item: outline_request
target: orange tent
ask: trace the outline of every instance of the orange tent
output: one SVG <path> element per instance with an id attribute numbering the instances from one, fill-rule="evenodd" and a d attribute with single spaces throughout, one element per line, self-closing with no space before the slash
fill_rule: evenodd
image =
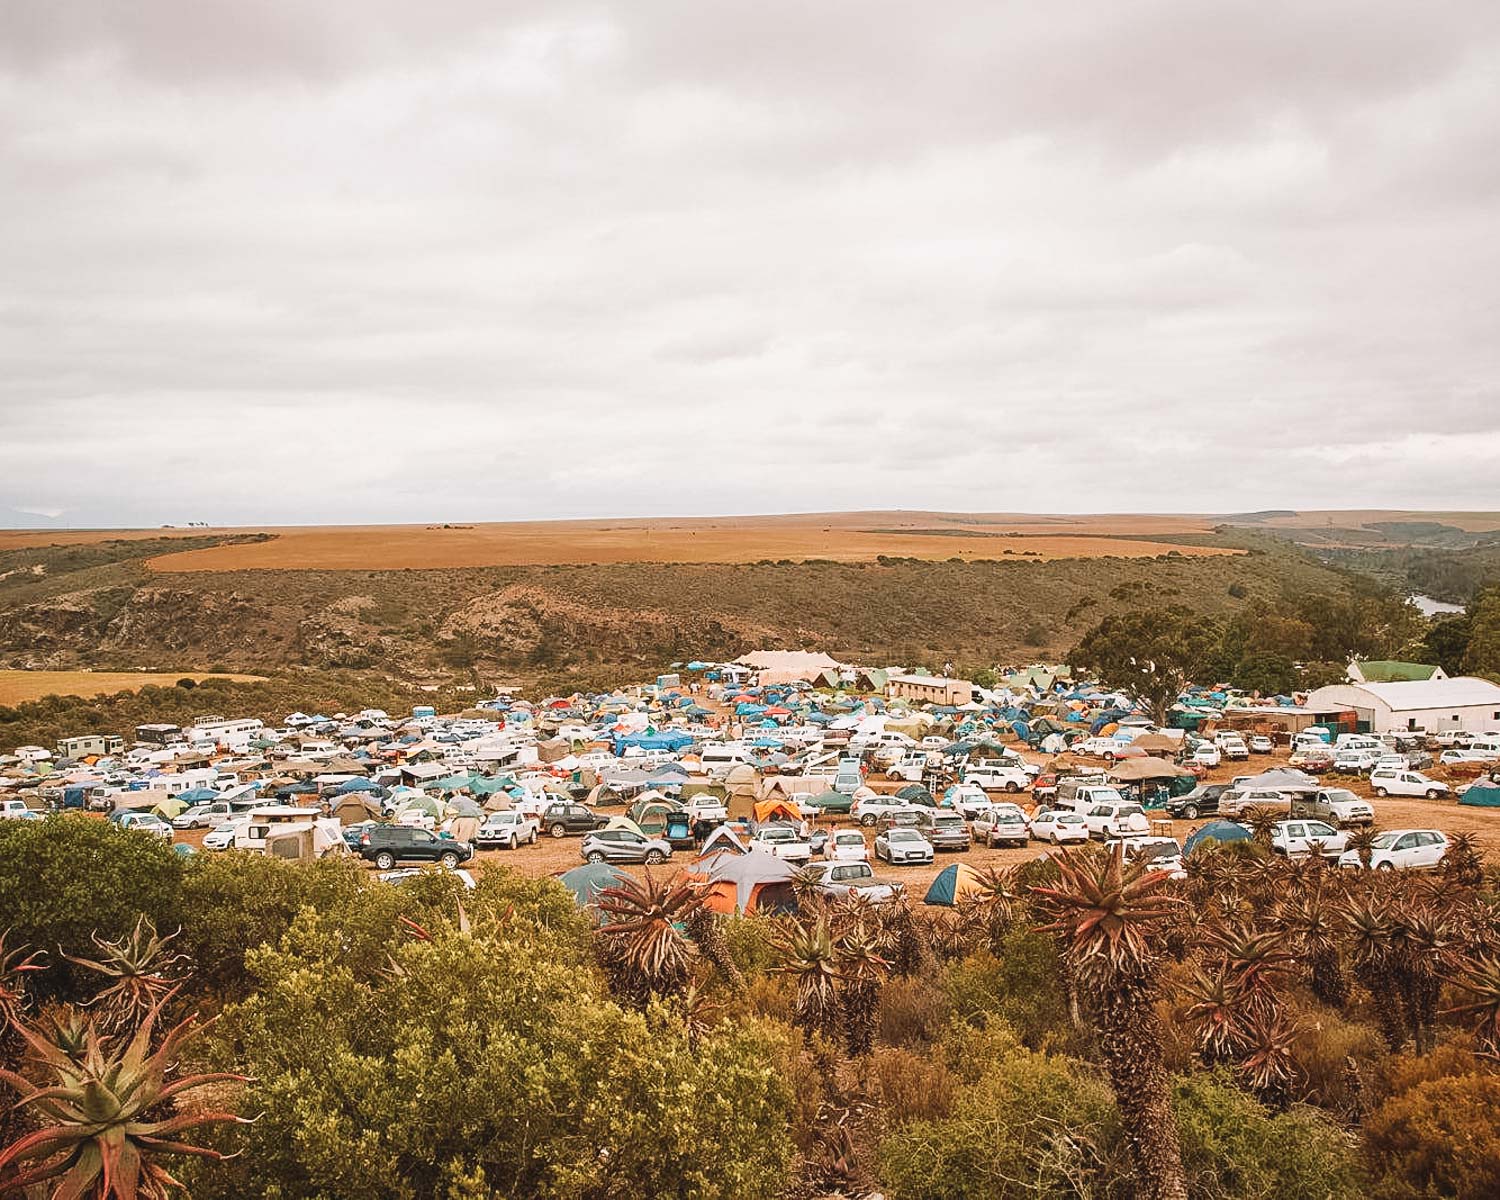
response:
<path id="1" fill-rule="evenodd" d="M 802 819 L 801 814 L 785 800 L 773 797 L 756 803 L 753 807 L 754 818 L 757 823 L 761 823 L 774 820 L 788 820 L 799 823 Z"/>

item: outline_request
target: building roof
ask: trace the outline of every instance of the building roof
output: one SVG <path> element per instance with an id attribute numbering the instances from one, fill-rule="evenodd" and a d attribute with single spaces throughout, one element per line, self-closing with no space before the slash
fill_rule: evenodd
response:
<path id="1" fill-rule="evenodd" d="M 1381 683 L 1407 681 L 1422 681 L 1432 679 L 1439 669 L 1436 665 L 1415 663 L 1392 660 L 1368 660 L 1355 663 L 1364 681 L 1368 683 Z"/>
<path id="2" fill-rule="evenodd" d="M 891 674 L 888 678 L 888 683 L 903 684 L 912 684 L 936 688 L 959 687 L 973 687 L 971 682 L 964 680 L 959 680 L 941 676 L 922 674 Z"/>
<path id="3" fill-rule="evenodd" d="M 1500 712 L 1500 685 L 1481 678 L 1460 676 L 1451 678 L 1356 684 L 1334 685 L 1326 689 L 1319 689 L 1309 699 L 1308 708 L 1318 708 L 1317 698 L 1322 692 L 1345 691 L 1364 692 L 1394 711 L 1403 711 L 1481 706 L 1493 706 Z"/>

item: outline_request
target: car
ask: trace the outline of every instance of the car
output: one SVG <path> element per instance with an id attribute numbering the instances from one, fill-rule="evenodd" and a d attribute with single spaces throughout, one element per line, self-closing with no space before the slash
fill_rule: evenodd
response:
<path id="1" fill-rule="evenodd" d="M 230 807 L 226 802 L 205 802 L 192 805 L 172 819 L 171 823 L 174 829 L 183 830 L 202 828 L 211 828 L 222 821 L 225 816 L 229 815 Z"/>
<path id="2" fill-rule="evenodd" d="M 1312 774 L 1319 774 L 1329 770 L 1333 767 L 1335 755 L 1332 749 L 1323 744 L 1298 750 L 1291 755 L 1288 761 L 1288 765 Z"/>
<path id="3" fill-rule="evenodd" d="M 1329 824 L 1318 820 L 1293 819 L 1277 822 L 1272 834 L 1272 850 L 1291 858 L 1300 858 L 1314 853 L 1314 847 L 1325 858 L 1338 858 L 1347 847 L 1348 835 Z"/>
<path id="4" fill-rule="evenodd" d="M 810 842 L 804 839 L 796 828 L 783 824 L 770 824 L 760 827 L 753 835 L 751 845 L 782 859 L 795 862 L 807 862 L 814 856 Z"/>
<path id="5" fill-rule="evenodd" d="M 1106 848 L 1110 849 L 1117 844 L 1123 844 L 1126 861 L 1132 863 L 1148 860 L 1152 870 L 1166 871 L 1173 880 L 1182 880 L 1188 878 L 1182 859 L 1182 848 L 1174 838 L 1136 835 L 1122 838 L 1106 839 Z"/>
<path id="6" fill-rule="evenodd" d="M 501 848 L 516 849 L 522 844 L 536 844 L 540 828 L 538 819 L 515 810 L 502 810 L 487 814 L 474 836 L 474 846 L 481 848 Z"/>
<path id="7" fill-rule="evenodd" d="M 924 809 L 919 812 L 917 828 L 936 850 L 968 850 L 971 844 L 971 836 L 969 826 L 961 814 L 953 811 Z"/>
<path id="8" fill-rule="evenodd" d="M 204 850 L 223 851 L 233 848 L 236 832 L 249 822 L 249 817 L 245 816 L 216 826 L 205 834 L 201 843 Z M 350 848 L 357 852 L 357 845 Z M 345 836 L 347 845 L 347 832 Z"/>
<path id="9" fill-rule="evenodd" d="M 897 828 L 884 831 L 875 838 L 875 856 L 894 865 L 898 864 L 931 863 L 934 857 L 934 847 L 917 830 L 908 828 Z"/>
<path id="10" fill-rule="evenodd" d="M 1448 766 L 1478 766 L 1490 762 L 1490 756 L 1485 753 L 1467 749 L 1444 749 L 1439 755 L 1438 760 L 1440 764 Z"/>
<path id="11" fill-rule="evenodd" d="M 446 837 L 418 827 L 389 824 L 373 824 L 361 836 L 357 852 L 361 858 L 373 863 L 379 870 L 389 870 L 399 862 L 437 862 L 451 869 L 473 857 L 474 849 L 471 844 Z"/>
<path id="12" fill-rule="evenodd" d="M 1221 783 L 1199 784 L 1190 791 L 1180 796 L 1168 798 L 1165 806 L 1169 814 L 1174 818 L 1188 820 L 1196 820 L 1199 816 L 1216 814 L 1219 810 L 1219 800 L 1229 785 Z"/>
<path id="13" fill-rule="evenodd" d="M 0 819 L 31 820 L 35 815 L 23 799 L 7 799 L 0 802 Z"/>
<path id="14" fill-rule="evenodd" d="M 1335 751 L 1332 768 L 1335 772 L 1347 774 L 1364 774 L 1372 770 L 1384 753 L 1369 747 L 1340 749 Z"/>
<path id="15" fill-rule="evenodd" d="M 1119 790 L 1105 781 L 1101 776 L 1067 777 L 1059 781 L 1051 807 L 1069 809 L 1082 814 L 1098 804 L 1123 801 L 1124 797 Z"/>
<path id="16" fill-rule="evenodd" d="M 1128 749 L 1130 742 L 1111 737 L 1090 737 L 1069 748 L 1072 753 L 1085 756 L 1098 757 L 1111 761 L 1121 756 Z"/>
<path id="17" fill-rule="evenodd" d="M 1430 778 L 1420 772 L 1390 768 L 1382 768 L 1371 773 L 1370 783 L 1378 797 L 1397 796 L 1423 797 L 1434 800 L 1447 796 L 1451 790 L 1447 784 Z"/>
<path id="18" fill-rule="evenodd" d="M 1215 743 L 1218 747 L 1223 758 L 1233 761 L 1243 761 L 1248 759 L 1250 755 L 1250 750 L 1244 741 L 1238 736 L 1227 736 L 1216 739 Z"/>
<path id="19" fill-rule="evenodd" d="M 1370 825 L 1374 823 L 1374 811 L 1370 804 L 1346 788 L 1320 789 L 1311 796 L 1294 796 L 1291 802 L 1290 815 L 1292 819 L 1317 819 L 1333 825 L 1338 828 L 1359 825 Z"/>
<path id="20" fill-rule="evenodd" d="M 891 795 L 876 794 L 867 796 L 855 802 L 851 809 L 851 815 L 863 826 L 872 827 L 895 811 L 909 810 L 915 807 L 907 801 Z"/>
<path id="21" fill-rule="evenodd" d="M 168 822 L 155 813 L 123 810 L 112 813 L 108 819 L 111 823 L 122 829 L 135 830 L 155 835 L 169 841 L 174 838 L 174 831 Z"/>
<path id="22" fill-rule="evenodd" d="M 992 848 L 1005 845 L 1024 846 L 1028 844 L 1030 833 L 1026 817 L 1018 805 L 1003 803 L 995 805 L 972 822 L 972 828 L 975 839 Z"/>
<path id="23" fill-rule="evenodd" d="M 897 760 L 886 766 L 885 773 L 888 779 L 917 783 L 921 782 L 928 767 L 927 752 L 907 752 L 901 753 Z"/>
<path id="24" fill-rule="evenodd" d="M 827 839 L 823 851 L 823 856 L 826 860 L 836 862 L 868 862 L 869 853 L 865 835 L 857 829 L 835 830 Z"/>
<path id="25" fill-rule="evenodd" d="M 1211 742 L 1202 742 L 1191 752 L 1190 761 L 1204 767 L 1214 768 L 1219 766 L 1223 758 L 1223 754 L 1218 746 Z"/>
<path id="26" fill-rule="evenodd" d="M 1136 802 L 1122 801 L 1097 805 L 1084 814 L 1085 825 L 1092 837 L 1103 839 L 1112 837 L 1121 838 L 1149 833 L 1150 825 L 1142 806 Z"/>
<path id="27" fill-rule="evenodd" d="M 561 838 L 571 835 L 586 835 L 607 824 L 607 818 L 584 805 L 568 803 L 555 803 L 547 807 L 542 813 L 540 819 L 540 828 L 548 835 L 555 838 Z"/>
<path id="28" fill-rule="evenodd" d="M 1029 788 L 1033 781 L 1031 775 L 1021 767 L 1006 766 L 970 769 L 964 772 L 963 779 L 964 785 L 971 785 L 987 791 L 1002 791 L 1013 794 Z"/>
<path id="29" fill-rule="evenodd" d="M 728 809 L 724 801 L 712 794 L 700 794 L 692 797 L 687 804 L 687 811 L 691 822 L 707 821 L 712 824 L 719 824 L 728 820 Z"/>
<path id="30" fill-rule="evenodd" d="M 1059 844 L 1070 842 L 1087 842 L 1091 837 L 1084 816 L 1070 810 L 1057 810 L 1045 809 L 1038 812 L 1031 820 L 1030 833 L 1033 838 Z"/>
<path id="31" fill-rule="evenodd" d="M 1233 786 L 1221 794 L 1219 801 L 1219 815 L 1231 818 L 1239 818 L 1249 808 L 1264 808 L 1274 811 L 1290 811 L 1291 796 L 1286 792 L 1274 789 L 1258 789 Z"/>
<path id="32" fill-rule="evenodd" d="M 1382 870 L 1407 869 L 1432 869 L 1440 865 L 1448 847 L 1447 837 L 1441 832 L 1434 830 L 1391 830 L 1379 834 L 1373 841 L 1370 851 L 1370 867 Z M 1358 850 L 1345 850 L 1338 860 L 1341 867 L 1359 867 L 1363 864 Z"/>
<path id="33" fill-rule="evenodd" d="M 832 897 L 839 897 L 851 893 L 856 893 L 876 903 L 894 900 L 904 893 L 904 885 L 896 881 L 884 881 L 876 877 L 868 861 L 850 862 L 830 861 L 815 863 L 803 869 L 814 881 L 819 892 Z"/>
<path id="34" fill-rule="evenodd" d="M 585 834 L 580 850 L 583 860 L 591 862 L 620 862 L 656 865 L 671 857 L 673 847 L 661 838 L 650 838 L 627 829 L 601 829 Z"/>
<path id="35" fill-rule="evenodd" d="M 1248 745 L 1249 751 L 1253 754 L 1271 754 L 1274 750 L 1274 743 L 1272 738 L 1266 735 L 1253 735 L 1249 738 Z"/>
<path id="36" fill-rule="evenodd" d="M 944 803 L 958 812 L 967 820 L 971 820 L 980 813 L 992 806 L 993 802 L 981 787 L 961 783 L 951 788 L 942 799 Z"/>

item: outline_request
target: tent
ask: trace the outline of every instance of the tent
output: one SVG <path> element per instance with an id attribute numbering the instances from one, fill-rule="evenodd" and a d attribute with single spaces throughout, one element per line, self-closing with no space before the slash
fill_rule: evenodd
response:
<path id="1" fill-rule="evenodd" d="M 164 799 L 158 802 L 150 811 L 168 820 L 174 819 L 189 806 L 181 797 Z"/>
<path id="2" fill-rule="evenodd" d="M 705 840 L 699 856 L 700 862 L 717 853 L 742 854 L 747 853 L 749 848 L 745 842 L 731 825 L 727 823 L 716 826 L 709 834 Z"/>
<path id="3" fill-rule="evenodd" d="M 1121 782 L 1137 782 L 1147 780 L 1168 779 L 1192 775 L 1189 771 L 1163 759 L 1148 756 L 1139 758 L 1132 758 L 1118 763 L 1109 772 L 1110 777 Z"/>
<path id="4" fill-rule="evenodd" d="M 1476 782 L 1462 792 L 1459 798 L 1459 804 L 1487 807 L 1500 807 L 1500 783 L 1488 782 Z"/>
<path id="5" fill-rule="evenodd" d="M 176 798 L 182 801 L 187 805 L 217 801 L 220 797 L 220 793 L 211 788 L 194 788 L 178 793 Z"/>
<path id="6" fill-rule="evenodd" d="M 790 886 L 797 870 L 788 862 L 756 847 L 741 855 L 720 852 L 710 860 L 701 860 L 707 875 L 703 890 L 704 906 L 711 911 L 726 913 L 753 911 L 783 912 L 795 910 L 796 902 Z"/>
<path id="7" fill-rule="evenodd" d="M 1217 819 L 1209 822 L 1188 836 L 1185 843 L 1184 854 L 1190 854 L 1201 844 L 1214 841 L 1227 843 L 1250 840 L 1251 832 L 1245 827 L 1227 819 Z"/>
<path id="8" fill-rule="evenodd" d="M 576 903 L 581 907 L 594 903 L 601 891 L 618 885 L 628 877 L 617 867 L 608 863 L 588 863 L 565 872 L 559 876 L 559 882 L 573 894 Z"/>
<path id="9" fill-rule="evenodd" d="M 344 795 L 356 792 L 380 792 L 379 786 L 367 778 L 354 778 L 346 781 L 338 786 L 335 790 L 335 795 Z"/>
<path id="10" fill-rule="evenodd" d="M 756 802 L 753 808 L 754 819 L 758 823 L 779 820 L 789 820 L 797 823 L 802 819 L 800 813 L 787 802 L 778 797 Z"/>
<path id="11" fill-rule="evenodd" d="M 330 806 L 330 813 L 344 826 L 354 825 L 367 820 L 378 819 L 381 814 L 379 803 L 365 793 L 354 793 L 334 799 Z"/>
<path id="12" fill-rule="evenodd" d="M 1246 789 L 1296 791 L 1316 791 L 1320 786 L 1316 778 L 1297 769 L 1279 767 L 1270 769 L 1243 782 L 1241 786 Z"/>
<path id="13" fill-rule="evenodd" d="M 1149 754 L 1173 753 L 1181 748 L 1181 742 L 1162 733 L 1149 733 L 1136 738 L 1132 744 L 1137 748 Z"/>
<path id="14" fill-rule="evenodd" d="M 604 828 L 608 830 L 627 830 L 645 838 L 645 833 L 637 823 L 625 815 L 617 815 L 608 822 Z"/>
<path id="15" fill-rule="evenodd" d="M 467 817 L 478 818 L 483 816 L 483 809 L 475 800 L 465 797 L 459 797 L 450 801 L 446 807 L 446 816 L 450 818 L 455 817 Z"/>
<path id="16" fill-rule="evenodd" d="M 939 906 L 955 906 L 963 897 L 978 894 L 981 890 L 980 875 L 974 868 L 965 863 L 954 863 L 946 867 L 937 875 L 924 897 L 924 904 Z"/>
<path id="17" fill-rule="evenodd" d="M 928 807 L 935 807 L 937 802 L 931 792 L 925 787 L 919 784 L 908 784 L 897 791 L 896 797 L 908 802 Z"/>

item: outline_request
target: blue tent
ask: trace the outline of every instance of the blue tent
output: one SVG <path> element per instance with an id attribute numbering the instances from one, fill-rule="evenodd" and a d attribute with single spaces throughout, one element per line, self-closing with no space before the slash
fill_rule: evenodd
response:
<path id="1" fill-rule="evenodd" d="M 937 875 L 924 897 L 924 904 L 939 906 L 955 906 L 960 896 L 979 891 L 979 877 L 974 868 L 962 863 L 954 863 L 946 867 Z"/>
<path id="2" fill-rule="evenodd" d="M 570 870 L 559 877 L 559 881 L 573 893 L 576 903 L 583 906 L 594 902 L 601 891 L 618 885 L 628 876 L 616 866 L 606 863 L 588 863 Z"/>
<path id="3" fill-rule="evenodd" d="M 221 798 L 216 790 L 209 788 L 196 788 L 179 793 L 177 798 L 187 804 L 192 804 L 215 801 Z"/>
<path id="4" fill-rule="evenodd" d="M 1459 804 L 1488 807 L 1500 807 L 1500 783 L 1484 782 L 1476 782 L 1463 792 L 1459 798 Z"/>
<path id="5" fill-rule="evenodd" d="M 1251 834 L 1247 828 L 1227 819 L 1217 819 L 1209 822 L 1187 837 L 1184 848 L 1185 854 L 1191 854 L 1198 845 L 1208 841 L 1233 842 L 1250 840 Z"/>
<path id="6" fill-rule="evenodd" d="M 336 794 L 342 795 L 357 792 L 380 792 L 379 786 L 370 780 L 362 778 L 356 778 L 345 781 L 336 788 Z"/>

